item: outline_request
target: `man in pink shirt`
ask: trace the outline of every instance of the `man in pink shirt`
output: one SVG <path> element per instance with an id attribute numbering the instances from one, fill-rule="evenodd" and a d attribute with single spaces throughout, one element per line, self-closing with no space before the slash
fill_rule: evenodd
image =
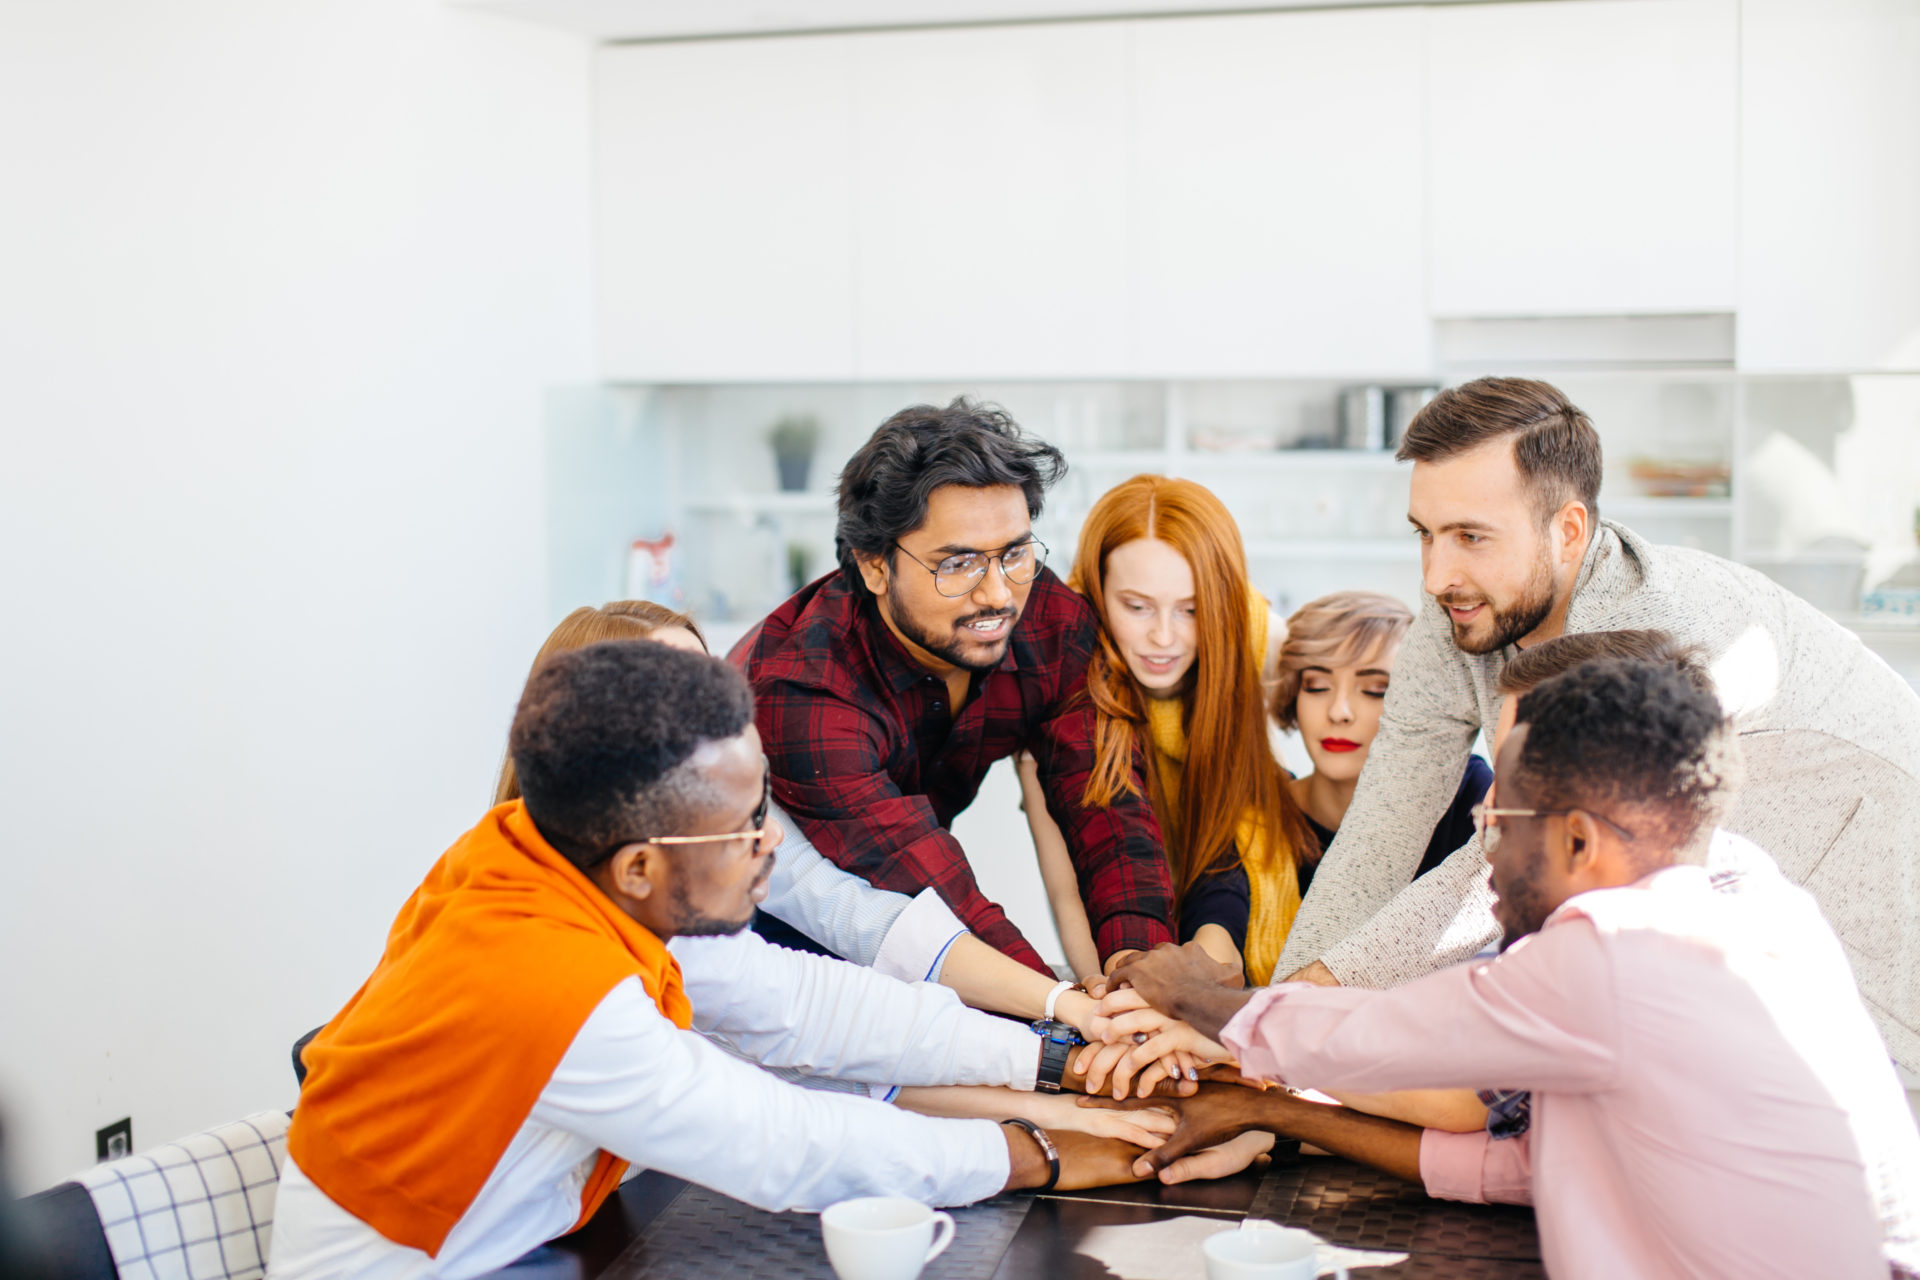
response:
<path id="1" fill-rule="evenodd" d="M 1739 761 L 1716 702 L 1669 665 L 1600 660 L 1543 683 L 1519 703 L 1518 724 L 1501 750 L 1482 830 L 1504 935 L 1503 953 L 1384 991 L 1285 984 L 1251 993 L 1227 988 L 1205 956 L 1165 946 L 1115 971 L 1134 991 L 1109 996 L 1110 1038 L 1153 1033 L 1141 1054 L 1177 1047 L 1237 1060 L 1246 1075 L 1291 1086 L 1368 1093 L 1418 1088 L 1531 1089 L 1531 1113 L 1517 1137 L 1444 1133 L 1273 1092 L 1210 1087 L 1182 1104 L 1182 1130 L 1150 1156 L 1155 1167 L 1258 1127 L 1285 1134 L 1421 1182 L 1437 1197 L 1535 1204 L 1546 1266 L 1553 1277 L 1920 1277 L 1920 1136 L 1838 942 L 1810 897 L 1777 876 L 1753 876 L 1735 892 L 1715 892 L 1699 862 L 1716 813 L 1729 801 Z"/>

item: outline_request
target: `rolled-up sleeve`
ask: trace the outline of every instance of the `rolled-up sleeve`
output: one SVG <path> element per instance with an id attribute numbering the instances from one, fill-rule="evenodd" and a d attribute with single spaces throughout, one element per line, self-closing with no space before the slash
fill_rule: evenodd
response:
<path id="1" fill-rule="evenodd" d="M 1607 955 L 1591 922 L 1575 913 L 1555 921 L 1493 960 L 1460 965 L 1386 992 L 1285 982 L 1256 994 L 1222 1030 L 1222 1039 L 1247 1074 L 1293 1086 L 1339 1091 L 1376 1092 L 1415 1088 L 1517 1087 L 1582 1092 L 1606 1089 L 1614 1078 L 1618 1056 L 1618 1016 Z"/>
<path id="2" fill-rule="evenodd" d="M 835 953 L 861 965 L 874 965 L 886 939 L 911 901 L 906 895 L 877 887 L 829 862 L 813 845 L 790 815 L 775 806 L 773 812 L 786 835 L 777 851 L 763 910 L 797 929 Z"/>
<path id="3" fill-rule="evenodd" d="M 967 930 L 935 891 L 930 888 L 913 897 L 891 924 L 871 964 L 875 971 L 905 982 L 938 982 L 947 956 L 953 945 Z"/>
<path id="4" fill-rule="evenodd" d="M 1428 1193 L 1434 1197 L 1476 1203 L 1532 1204 L 1530 1133 L 1513 1139 L 1494 1140 L 1484 1129 L 1460 1134 L 1427 1128 L 1422 1135 L 1419 1155 L 1421 1179 Z"/>

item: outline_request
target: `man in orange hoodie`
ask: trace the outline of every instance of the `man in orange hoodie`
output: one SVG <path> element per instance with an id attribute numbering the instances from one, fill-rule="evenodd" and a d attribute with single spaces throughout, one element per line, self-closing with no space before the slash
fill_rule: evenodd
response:
<path id="1" fill-rule="evenodd" d="M 685 1177 L 764 1207 L 814 1209 L 850 1196 L 899 1193 L 937 1204 L 965 1203 L 1011 1188 L 1127 1181 L 1137 1148 L 1114 1140 L 909 1114 L 871 1099 L 801 1090 L 727 1054 L 698 1035 L 669 938 L 738 932 L 763 896 L 780 830 L 768 816 L 768 780 L 745 680 L 721 662 L 655 644 L 625 640 L 558 655 L 533 673 L 515 717 L 510 744 L 524 799 L 497 807 L 440 859 L 397 918 L 376 971 L 303 1053 L 309 1071 L 293 1123 L 276 1212 L 272 1277 L 467 1277 L 493 1270 L 589 1217 L 631 1162 Z M 1032 1070 L 1038 1042 L 1025 1027 L 959 1008 L 944 989 L 906 984 L 821 957 L 796 957 L 783 1002 L 790 1031 L 701 1025 L 707 1033 L 756 1032 L 767 1065 L 808 1065 L 830 1049 L 844 1075 L 911 1083 L 1014 1083 Z M 911 1079 L 916 1059 L 938 1078 Z"/>

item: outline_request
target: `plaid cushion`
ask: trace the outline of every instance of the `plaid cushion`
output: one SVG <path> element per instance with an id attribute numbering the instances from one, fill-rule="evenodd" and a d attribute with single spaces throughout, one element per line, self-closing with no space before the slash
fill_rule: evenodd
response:
<path id="1" fill-rule="evenodd" d="M 91 1194 L 121 1280 L 243 1280 L 264 1275 L 280 1166 L 284 1162 L 289 1118 L 284 1111 L 263 1112 L 123 1159 L 100 1165 L 75 1178 Z"/>

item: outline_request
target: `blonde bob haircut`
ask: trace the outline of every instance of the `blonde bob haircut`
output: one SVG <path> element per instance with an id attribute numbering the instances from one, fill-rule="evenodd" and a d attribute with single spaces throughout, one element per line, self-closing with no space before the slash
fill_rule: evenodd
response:
<path id="1" fill-rule="evenodd" d="M 606 641 L 626 639 L 648 639 L 660 631 L 678 627 L 688 631 L 706 648 L 706 639 L 692 619 L 665 606 L 645 600 L 621 600 L 597 607 L 583 606 L 571 611 L 554 629 L 536 655 L 529 670 L 536 670 L 554 654 L 575 650 Z M 497 806 L 520 798 L 521 792 L 510 753 L 504 760 L 492 803 Z"/>
<path id="2" fill-rule="evenodd" d="M 1295 611 L 1287 620 L 1287 638 L 1278 657 L 1278 681 L 1271 707 L 1272 718 L 1284 730 L 1297 728 L 1297 701 L 1307 668 L 1331 668 L 1353 664 L 1398 645 L 1413 621 L 1413 612 L 1399 600 L 1376 592 L 1344 591 L 1317 598 Z"/>

